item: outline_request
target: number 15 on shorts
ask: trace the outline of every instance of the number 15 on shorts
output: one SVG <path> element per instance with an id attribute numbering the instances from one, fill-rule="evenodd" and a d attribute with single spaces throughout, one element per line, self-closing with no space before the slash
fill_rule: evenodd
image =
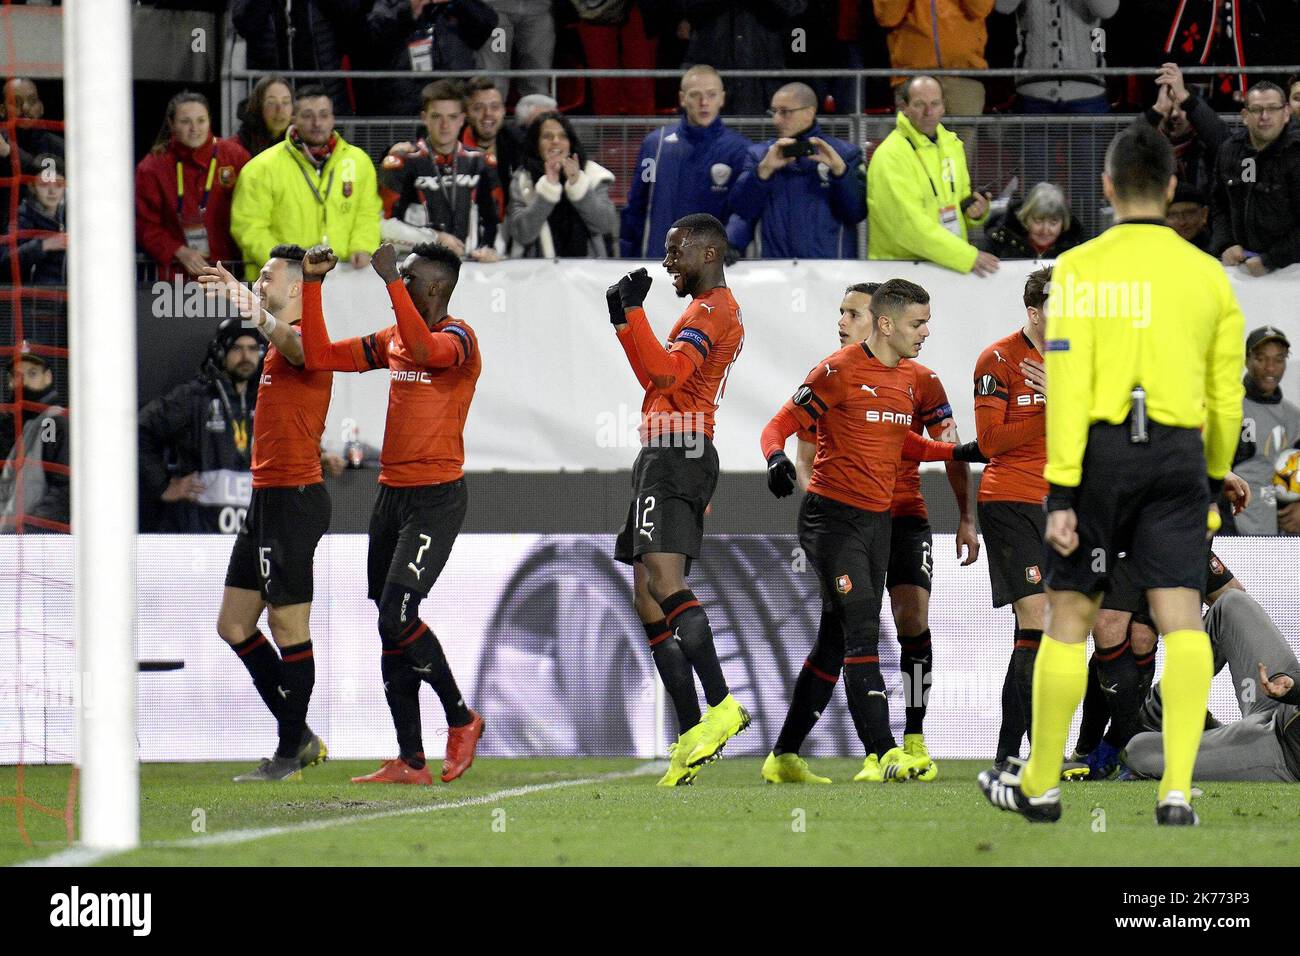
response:
<path id="1" fill-rule="evenodd" d="M 268 582 L 271 575 L 271 565 L 270 556 L 271 548 L 268 546 L 258 548 L 259 568 L 263 582 Z"/>

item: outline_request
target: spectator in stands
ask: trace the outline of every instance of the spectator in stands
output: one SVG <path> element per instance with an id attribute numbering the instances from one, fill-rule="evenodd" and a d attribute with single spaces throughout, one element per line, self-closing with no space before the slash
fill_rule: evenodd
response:
<path id="1" fill-rule="evenodd" d="M 1003 14 L 1016 14 L 1018 38 L 1014 67 L 1047 72 L 1017 77 L 1017 112 L 1029 114 L 1101 114 L 1109 112 L 1105 80 L 1086 71 L 1105 66 L 1104 44 L 1096 43 L 1100 22 L 1116 15 L 1121 0 L 1044 0 L 1040 2 L 1021 0 L 996 0 L 996 11 Z"/>
<path id="2" fill-rule="evenodd" d="M 981 224 L 988 215 L 990 196 L 972 192 L 962 141 L 940 123 L 945 114 L 943 91 L 935 78 L 918 75 L 905 81 L 899 88 L 900 105 L 895 128 L 874 151 L 867 172 L 867 198 L 869 209 L 869 259 L 930 261 L 956 271 L 987 275 L 997 270 L 1000 261 L 994 254 L 977 249 L 967 238 L 968 227 Z"/>
<path id="3" fill-rule="evenodd" d="M 0 100 L 0 121 L 7 119 L 11 112 L 16 119 L 39 121 L 44 120 L 44 105 L 34 81 L 23 78 L 13 78 L 4 83 L 3 96 Z M 65 140 L 60 134 L 50 129 L 35 127 L 19 127 L 16 131 L 16 139 L 23 161 L 23 169 L 30 174 L 35 171 L 32 161 L 37 154 L 47 153 L 63 158 L 65 154 Z M 0 142 L 4 142 L 0 158 L 7 158 L 9 145 L 0 135 Z"/>
<path id="4" fill-rule="evenodd" d="M 1213 190 L 1215 160 L 1220 147 L 1229 135 L 1229 129 L 1210 105 L 1196 93 L 1187 89 L 1181 70 L 1174 63 L 1164 63 L 1157 76 L 1157 102 L 1135 118 L 1134 123 L 1147 123 L 1156 127 L 1170 142 L 1175 152 L 1175 173 L 1180 183 L 1187 183 L 1209 197 Z"/>
<path id="5" fill-rule="evenodd" d="M 577 28 L 585 56 L 586 66 L 593 70 L 619 69 L 636 70 L 655 69 L 657 37 L 651 35 L 649 25 L 640 8 L 647 0 L 629 3 L 625 0 L 569 0 L 579 16 Z M 594 78 L 590 80 L 594 112 L 601 116 L 620 115 L 646 116 L 655 114 L 655 82 L 652 77 L 630 79 Z"/>
<path id="6" fill-rule="evenodd" d="M 246 262 L 246 277 L 252 282 L 276 245 L 293 244 L 307 248 L 327 241 L 341 258 L 346 258 L 354 268 L 364 268 L 380 242 L 381 203 L 373 164 L 364 151 L 346 142 L 335 130 L 332 104 L 323 86 L 305 86 L 296 91 L 294 122 L 287 130 L 285 140 L 249 161 L 240 178 L 231 214 L 231 229 Z"/>
<path id="7" fill-rule="evenodd" d="M 749 0 L 745 3 L 729 3 L 716 0 L 682 0 L 683 18 L 689 25 L 689 39 L 683 66 L 709 64 L 720 70 L 783 70 L 785 65 L 787 49 L 791 43 L 790 29 L 792 20 L 805 12 L 809 0 Z M 780 79 L 733 78 L 729 95 L 733 115 L 758 115 L 767 107 L 780 84 Z"/>
<path id="8" fill-rule="evenodd" d="M 1180 181 L 1177 185 L 1173 200 L 1169 204 L 1166 217 L 1167 224 L 1183 238 L 1204 252 L 1208 252 L 1211 244 L 1211 232 L 1209 226 L 1209 205 L 1204 193 L 1189 184 Z"/>
<path id="9" fill-rule="evenodd" d="M 523 70 L 547 70 L 552 68 L 556 43 L 555 21 L 550 0 L 485 0 L 497 17 L 496 25 L 503 31 L 490 42 L 478 48 L 478 68 L 495 73 L 516 69 Z M 531 77 L 514 80 L 517 94 L 542 93 L 550 88 L 546 77 Z M 496 82 L 503 97 L 508 97 L 510 82 L 503 78 Z"/>
<path id="10" fill-rule="evenodd" d="M 276 71 L 310 70 L 335 71 L 343 69 L 343 58 L 348 57 L 354 67 L 358 66 L 357 57 L 367 52 L 366 14 L 373 0 L 298 0 L 292 3 L 281 0 L 232 0 L 231 15 L 236 32 L 246 40 L 246 64 L 249 69 Z M 344 79 L 333 78 L 321 81 L 337 115 L 349 115 L 353 112 Z"/>
<path id="11" fill-rule="evenodd" d="M 212 134 L 208 101 L 199 93 L 185 91 L 173 96 L 167 107 L 165 120 L 151 151 L 136 167 L 136 232 L 138 243 L 157 263 L 161 280 L 168 281 L 180 271 L 193 277 L 215 259 L 238 260 L 239 251 L 231 235 L 231 207 L 233 191 L 249 156 L 235 138 L 219 140 Z"/>
<path id="12" fill-rule="evenodd" d="M 293 108 L 292 90 L 288 81 L 277 75 L 267 75 L 259 80 L 241 109 L 241 124 L 237 133 L 238 141 L 252 157 L 282 141 L 292 120 Z"/>
<path id="13" fill-rule="evenodd" d="M 891 64 L 895 69 L 906 70 L 934 68 L 983 70 L 987 68 L 984 52 L 987 41 L 986 19 L 994 9 L 994 0 L 873 0 L 874 13 L 879 24 L 889 31 L 888 42 Z M 956 116 L 981 115 L 984 109 L 985 89 L 981 80 L 967 77 L 945 77 L 942 83 L 949 114 Z"/>
<path id="14" fill-rule="evenodd" d="M 66 531 L 70 513 L 69 478 L 70 445 L 66 410 L 58 405 L 53 373 L 47 360 L 28 342 L 24 342 L 10 365 L 8 381 L 11 401 L 22 401 L 18 414 L 19 431 L 15 436 L 13 415 L 5 414 L 0 436 L 0 448 L 5 456 L 0 472 L 0 533 L 13 533 L 21 520 L 24 533 Z M 62 524 L 61 528 L 26 522 L 29 518 Z M 24 461 L 18 465 L 19 441 Z M 61 470 L 49 470 L 45 465 L 52 465 Z"/>
<path id="15" fill-rule="evenodd" d="M 683 114 L 678 123 L 658 128 L 643 140 L 622 217 L 620 255 L 624 258 L 663 258 L 665 234 L 673 223 L 687 214 L 707 212 L 725 223 L 729 215 L 728 197 L 742 170 L 751 142 L 725 125 L 720 115 L 727 99 L 723 81 L 714 68 L 702 65 L 689 68 L 682 77 L 678 99 Z"/>
<path id="16" fill-rule="evenodd" d="M 521 161 L 521 140 L 507 129 L 505 105 L 501 93 L 491 79 L 477 75 L 466 82 L 464 89 L 468 121 L 462 131 L 461 140 L 468 148 L 481 150 L 495 160 L 500 181 L 507 184 Z"/>
<path id="17" fill-rule="evenodd" d="M 612 240 L 618 230 L 618 214 L 608 192 L 615 175 L 587 156 L 569 120 L 557 111 L 538 115 L 528 128 L 523 165 L 511 180 L 508 212 L 512 255 L 547 258 L 566 257 L 609 257 L 613 251 Z"/>
<path id="18" fill-rule="evenodd" d="M 526 132 L 537 115 L 557 110 L 558 104 L 554 98 L 545 94 L 536 93 L 523 96 L 516 103 L 514 119 L 519 143 L 522 144 L 526 138 Z"/>
<path id="19" fill-rule="evenodd" d="M 37 180 L 26 187 L 27 195 L 18 206 L 16 222 L 18 231 L 42 231 L 49 234 L 21 239 L 17 241 L 18 267 L 15 275 L 8 243 L 0 243 L 0 285 L 13 282 L 17 285 L 66 285 L 66 252 L 67 247 L 64 164 L 62 158 L 49 154 L 41 154 L 35 158 Z"/>
<path id="20" fill-rule="evenodd" d="M 727 224 L 728 242 L 737 253 L 744 253 L 758 224 L 762 258 L 857 258 L 856 227 L 866 216 L 863 187 L 861 150 L 855 145 L 824 134 L 817 125 L 817 104 L 815 92 L 804 83 L 791 83 L 779 88 L 772 98 L 769 112 L 777 136 L 772 140 L 748 148 L 744 168 L 728 198 L 733 213 Z"/>
<path id="21" fill-rule="evenodd" d="M 1250 87 L 1242 113 L 1244 127 L 1232 133 L 1218 151 L 1212 206 L 1213 249 L 1226 266 L 1241 266 L 1249 275 L 1257 277 L 1300 261 L 1300 126 L 1290 122 L 1291 112 L 1285 93 L 1275 83 L 1261 81 Z"/>
<path id="22" fill-rule="evenodd" d="M 475 51 L 483 47 L 498 24 L 498 14 L 482 0 L 376 0 L 367 17 L 370 53 L 378 69 L 426 74 L 430 72 L 468 72 L 477 69 Z M 427 75 L 413 78 L 382 81 L 379 92 L 386 112 L 395 115 L 410 115 L 420 111 L 422 104 L 421 92 L 429 82 Z"/>
<path id="23" fill-rule="evenodd" d="M 1063 192 L 1058 186 L 1050 183 L 1037 183 L 1023 200 L 1010 204 L 1003 222 L 987 231 L 987 250 L 1000 259 L 1054 259 L 1061 253 L 1081 243 L 1084 238 L 1079 221 L 1072 215 Z"/>
<path id="24" fill-rule="evenodd" d="M 1289 341 L 1282 331 L 1271 325 L 1252 330 L 1247 338 L 1242 433 L 1232 470 L 1252 487 L 1251 501 L 1245 510 L 1235 516 L 1236 532 L 1245 535 L 1300 534 L 1300 501 L 1279 507 L 1272 481 L 1277 458 L 1290 447 L 1300 447 L 1300 408 L 1283 398 L 1281 387 L 1289 354 Z"/>
<path id="25" fill-rule="evenodd" d="M 1289 91 L 1288 101 L 1290 105 L 1293 117 L 1300 116 L 1300 74 L 1290 76 L 1286 84 Z"/>
<path id="26" fill-rule="evenodd" d="M 240 317 L 223 320 L 207 348 L 197 377 L 142 407 L 138 418 L 139 472 L 142 514 L 157 513 L 159 521 L 149 529 L 170 533 L 237 533 L 251 498 L 251 436 L 258 389 L 256 380 L 263 354 L 263 342 L 255 330 L 244 327 Z"/>
<path id="27" fill-rule="evenodd" d="M 422 242 L 435 241 L 477 261 L 496 261 L 499 257 L 494 246 L 505 203 L 495 161 L 481 150 L 465 148 L 459 137 L 466 113 L 462 86 L 454 80 L 440 80 L 425 86 L 421 116 L 429 138 L 415 144 L 405 142 L 394 144 L 383 161 L 380 181 L 385 217 L 381 225 L 381 238 L 394 243 L 401 253 Z"/>

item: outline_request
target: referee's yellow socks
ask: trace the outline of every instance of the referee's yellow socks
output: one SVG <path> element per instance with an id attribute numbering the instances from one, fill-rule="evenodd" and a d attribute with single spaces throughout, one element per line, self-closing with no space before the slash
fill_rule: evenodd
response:
<path id="1" fill-rule="evenodd" d="M 1073 716 L 1084 695 L 1087 679 L 1087 641 L 1074 644 L 1059 642 L 1044 633 L 1035 661 L 1033 680 L 1033 706 L 1031 742 L 1031 754 L 1022 774 L 1022 790 L 1029 796 L 1040 796 L 1059 782 L 1064 750 Z"/>
<path id="2" fill-rule="evenodd" d="M 1163 709 L 1163 743 L 1165 767 L 1158 791 L 1161 800 L 1172 790 L 1178 790 L 1190 798 L 1193 770 L 1204 726 L 1208 695 L 1213 675 L 1213 655 L 1208 635 L 1201 630 L 1178 630 L 1165 635 L 1165 664 L 1160 686 Z"/>

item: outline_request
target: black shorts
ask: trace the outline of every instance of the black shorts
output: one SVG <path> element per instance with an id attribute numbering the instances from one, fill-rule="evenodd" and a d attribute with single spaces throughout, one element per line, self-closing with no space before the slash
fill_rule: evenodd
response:
<path id="1" fill-rule="evenodd" d="M 1051 589 L 1093 594 L 1109 590 L 1120 553 L 1127 552 L 1133 586 L 1140 589 L 1183 587 L 1199 590 L 1204 586 L 1206 563 L 1206 522 L 1210 502 L 1201 436 L 1197 430 L 1150 423 L 1148 443 L 1131 444 L 1128 423 L 1116 425 L 1097 423 L 1090 428 L 1074 510 L 1078 520 L 1078 547 L 1066 558 L 1050 548 L 1045 548 L 1045 582 Z"/>
<path id="2" fill-rule="evenodd" d="M 686 570 L 689 574 L 691 560 L 699 557 L 702 544 L 705 511 L 715 491 L 719 474 L 719 460 L 712 441 L 705 436 L 696 434 L 680 446 L 647 446 L 641 450 L 634 465 L 632 479 L 634 496 L 624 527 L 616 540 L 614 558 L 622 563 L 631 564 L 647 552 L 687 555 Z"/>
<path id="3" fill-rule="evenodd" d="M 368 597 L 375 602 L 381 599 L 386 583 L 391 582 L 404 589 L 426 596 L 444 568 L 466 515 L 468 498 L 465 480 L 461 479 L 443 484 L 409 487 L 380 486 L 370 521 L 367 565 Z"/>
<path id="4" fill-rule="evenodd" d="M 1046 516 L 1041 505 L 1009 501 L 989 501 L 978 503 L 978 515 L 989 572 L 994 608 L 1000 608 L 1029 596 L 1043 593 L 1044 539 Z"/>
<path id="5" fill-rule="evenodd" d="M 1111 588 L 1103 595 L 1101 609 L 1130 613 L 1136 622 L 1154 628 L 1145 592 L 1133 583 L 1129 561 L 1126 555 L 1119 562 L 1111 579 Z M 1207 546 L 1208 555 L 1205 570 L 1205 578 L 1201 591 L 1203 598 L 1230 584 L 1236 577 Z"/>
<path id="6" fill-rule="evenodd" d="M 823 603 L 831 608 L 862 613 L 872 620 L 879 618 L 890 555 L 891 517 L 888 511 L 874 512 L 854 507 L 814 493 L 807 493 L 801 503 L 798 525 L 800 545 L 819 580 Z"/>
<path id="7" fill-rule="evenodd" d="M 927 592 L 931 592 L 932 556 L 932 532 L 927 517 L 906 515 L 891 518 L 891 531 L 890 554 L 886 577 L 886 589 L 901 585 L 912 585 L 923 588 Z"/>
<path id="8" fill-rule="evenodd" d="M 226 587 L 257 591 L 268 605 L 279 607 L 310 602 L 313 597 L 313 563 L 316 547 L 330 526 L 331 500 L 323 482 L 302 486 L 254 488 L 243 525 L 236 536 L 225 580 Z"/>

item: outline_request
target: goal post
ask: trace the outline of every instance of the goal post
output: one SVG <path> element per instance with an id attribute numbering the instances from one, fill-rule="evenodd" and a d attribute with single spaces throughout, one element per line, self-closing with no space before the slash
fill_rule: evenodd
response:
<path id="1" fill-rule="evenodd" d="M 69 0 L 62 9 L 68 174 L 70 402 L 74 612 L 78 675 L 78 725 L 77 760 L 81 770 L 81 844 L 93 849 L 129 849 L 139 844 L 139 784 L 136 741 L 135 558 L 137 523 L 136 325 L 135 321 L 131 6 L 127 0 Z"/>

